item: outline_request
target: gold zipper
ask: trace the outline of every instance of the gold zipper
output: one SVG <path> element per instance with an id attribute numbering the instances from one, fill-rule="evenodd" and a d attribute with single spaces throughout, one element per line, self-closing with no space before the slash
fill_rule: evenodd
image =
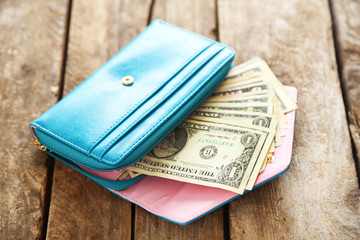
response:
<path id="1" fill-rule="evenodd" d="M 46 151 L 47 149 L 45 146 L 41 145 L 41 144 L 38 140 L 38 138 L 34 138 L 36 139 L 33 139 L 33 143 L 37 146 L 40 151 Z"/>

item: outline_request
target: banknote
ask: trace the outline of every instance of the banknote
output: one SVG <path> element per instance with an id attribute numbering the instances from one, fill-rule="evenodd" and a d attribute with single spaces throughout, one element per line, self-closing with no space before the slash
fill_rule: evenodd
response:
<path id="1" fill-rule="evenodd" d="M 235 111 L 218 110 L 204 109 L 197 109 L 191 113 L 188 118 L 201 120 L 205 117 L 224 119 L 235 120 L 247 124 L 255 125 L 268 128 L 275 130 L 277 125 L 277 121 L 274 115 L 270 114 L 263 113 L 257 112 Z"/>
<path id="2" fill-rule="evenodd" d="M 213 97 L 220 96 L 224 96 L 238 94 L 251 93 L 255 92 L 259 92 L 267 90 L 271 90 L 273 89 L 271 85 L 270 85 L 268 81 L 263 81 L 261 82 L 253 83 L 245 85 L 239 86 L 234 86 L 233 88 L 221 89 L 215 89 L 215 91 L 210 95 Z"/>
<path id="3" fill-rule="evenodd" d="M 229 99 L 240 98 L 249 97 L 253 97 L 265 94 L 274 94 L 274 91 L 272 90 L 265 90 L 255 91 L 245 92 L 234 90 L 230 91 L 230 93 L 222 94 L 221 94 L 218 92 L 215 96 L 211 95 L 203 102 L 216 101 L 220 99 Z M 228 90 L 227 92 L 229 92 Z"/>
<path id="4" fill-rule="evenodd" d="M 273 112 L 273 104 L 271 103 L 256 103 L 258 102 L 252 103 L 237 103 L 217 102 L 216 103 L 210 102 L 206 102 L 202 104 L 197 108 L 206 109 L 210 109 L 217 110 L 215 109 L 223 110 L 244 111 L 259 112 L 272 114 Z"/>
<path id="5" fill-rule="evenodd" d="M 127 171 L 131 178 L 134 178 L 142 174 L 142 173 L 137 172 L 129 170 L 128 168 Z"/>
<path id="6" fill-rule="evenodd" d="M 209 102 L 226 102 L 231 103 L 229 102 L 236 103 L 244 103 L 263 102 L 261 103 L 268 102 L 273 102 L 274 100 L 274 94 L 270 93 L 259 94 L 257 95 L 253 95 L 242 97 L 242 95 L 241 94 L 237 95 L 229 95 L 232 97 L 220 98 L 208 98 L 208 99 L 204 101 L 204 103 Z"/>
<path id="7" fill-rule="evenodd" d="M 271 163 L 275 161 L 275 155 L 274 157 L 273 153 L 269 153 L 271 154 L 268 154 L 267 160 L 265 161 L 264 162 L 260 169 L 259 173 L 260 173 L 265 170 L 266 165 L 267 163 Z"/>
<path id="8" fill-rule="evenodd" d="M 146 156 L 141 160 L 128 168 L 129 170 L 143 173 L 144 174 L 163 177 L 212 187 L 216 187 L 242 194 L 246 186 L 254 167 L 256 166 L 266 158 L 268 152 L 264 144 L 267 140 L 268 134 L 253 127 L 240 127 L 223 124 L 211 123 L 187 119 L 182 123 Z"/>
<path id="9" fill-rule="evenodd" d="M 261 127 L 269 128 L 275 130 L 277 129 L 277 121 L 275 115 L 258 112 L 234 111 L 225 110 L 217 109 L 219 110 L 207 109 L 203 109 L 199 108 L 192 112 L 188 118 L 198 120 L 204 120 L 204 118 L 212 118 L 227 119 L 237 121 L 240 123 L 260 126 Z M 273 153 L 275 146 L 279 146 L 281 143 L 281 139 L 279 144 L 276 142 L 276 138 L 275 136 L 274 143 L 270 148 Z M 276 131 L 275 135 L 279 133 Z"/>
<path id="10" fill-rule="evenodd" d="M 128 171 L 124 171 L 117 179 L 118 180 L 123 180 L 129 176 L 129 172 Z"/>
<path id="11" fill-rule="evenodd" d="M 237 78 L 228 81 L 235 81 L 234 84 L 224 85 L 221 89 L 217 88 L 212 95 L 214 97 L 219 97 L 217 98 L 211 98 L 204 104 L 211 103 L 225 103 L 225 96 L 234 96 L 230 99 L 236 99 L 236 96 L 239 96 L 244 93 L 255 92 L 266 90 L 271 91 L 267 94 L 271 94 L 272 87 L 269 87 L 269 83 L 265 81 L 267 81 L 264 76 L 260 77 L 255 74 L 253 78 L 246 80 L 246 85 L 242 85 L 238 86 L 234 85 L 236 83 Z M 281 146 L 281 137 L 284 134 L 286 125 L 286 120 L 283 113 L 283 110 L 278 102 L 277 96 L 271 100 L 274 102 L 273 108 L 273 112 L 278 119 L 278 128 L 279 132 L 276 135 L 275 146 Z M 224 108 L 224 105 L 218 105 L 222 107 L 222 109 L 230 109 L 228 108 Z M 253 80 L 256 83 L 252 83 Z M 268 86 L 267 90 L 265 86 Z M 203 108 L 206 105 L 202 105 Z M 226 89 L 228 87 L 231 89 Z M 264 94 L 259 94 L 262 95 Z M 252 96 L 255 97 L 257 96 Z M 237 101 L 232 101 L 235 102 Z"/>
<path id="12" fill-rule="evenodd" d="M 261 150 L 267 152 L 267 154 L 262 158 L 258 159 L 253 168 L 250 175 L 245 188 L 248 190 L 252 190 L 253 187 L 259 173 L 263 165 L 266 164 L 269 155 L 273 155 L 270 152 L 271 145 L 272 145 L 275 133 L 275 130 L 269 128 L 261 127 L 263 126 L 258 126 L 254 129 L 261 131 L 266 134 L 266 139 L 263 145 Z M 212 123 L 219 124 L 225 124 L 231 126 L 238 126 L 242 127 L 253 128 L 252 127 L 244 123 L 240 125 L 239 126 L 238 121 L 234 121 L 229 119 L 223 119 L 215 118 L 203 117 L 202 116 L 201 121 L 208 121 Z"/>
<path id="13" fill-rule="evenodd" d="M 214 95 L 218 92 L 227 92 L 231 91 L 232 92 L 236 89 L 245 89 L 243 88 L 250 89 L 245 87 L 248 85 L 255 86 L 259 84 L 263 84 L 266 82 L 268 85 L 268 75 L 265 74 L 265 72 L 259 72 L 254 74 L 253 74 L 243 77 L 237 78 L 237 77 L 223 82 L 217 89 L 213 95 Z M 272 99 L 272 102 L 274 102 L 274 113 L 278 119 L 278 128 L 280 133 L 277 134 L 276 139 L 276 146 L 280 146 L 281 144 L 281 137 L 284 134 L 286 125 L 286 120 L 281 106 L 277 97 L 276 97 Z M 263 89 L 258 89 L 258 91 L 265 90 Z M 240 94 L 243 92 L 242 90 Z"/>
<path id="14" fill-rule="evenodd" d="M 264 161 L 261 167 L 259 172 L 262 173 L 260 172 L 264 171 L 267 163 L 267 161 Z"/>
<path id="15" fill-rule="evenodd" d="M 257 72 L 266 72 L 268 78 L 272 84 L 276 94 L 279 100 L 284 113 L 294 110 L 297 108 L 296 102 L 287 92 L 280 81 L 276 77 L 271 70 L 264 60 L 260 58 L 254 58 L 248 63 L 244 63 L 235 67 L 229 71 L 225 81 L 245 76 L 249 74 L 253 74 Z"/>
<path id="16" fill-rule="evenodd" d="M 215 91 L 220 91 L 224 89 L 229 89 L 237 87 L 240 87 L 245 85 L 254 84 L 258 83 L 269 82 L 268 77 L 265 72 L 261 72 L 247 76 L 239 78 L 235 78 L 230 80 L 224 81 L 219 85 Z"/>
<path id="17" fill-rule="evenodd" d="M 260 71 L 249 74 L 245 74 L 244 76 L 239 76 L 232 78 L 227 78 L 225 82 L 224 80 L 219 86 L 220 87 L 231 84 L 233 82 L 243 82 L 247 80 L 255 78 L 263 75 L 266 72 Z M 231 72 L 230 70 L 229 74 Z M 234 80 L 235 79 L 237 80 Z"/>

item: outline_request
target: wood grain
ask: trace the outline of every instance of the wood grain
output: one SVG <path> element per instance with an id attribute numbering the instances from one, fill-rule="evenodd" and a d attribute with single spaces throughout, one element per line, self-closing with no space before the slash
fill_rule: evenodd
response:
<path id="1" fill-rule="evenodd" d="M 295 86 L 299 91 L 298 107 L 292 165 L 289 171 L 275 180 L 230 203 L 230 234 L 233 239 L 360 239 L 360 195 L 345 114 L 344 106 L 337 71 L 331 25 L 331 18 L 327 1 L 293 0 L 286 1 L 274 0 L 265 2 L 260 0 L 250 1 L 218 0 L 220 41 L 233 47 L 237 53 L 235 64 L 245 61 L 254 56 L 260 56 L 266 60 L 280 80 L 289 85 Z"/>
<path id="2" fill-rule="evenodd" d="M 274 0 L 268 1 L 218 0 L 219 29 L 216 29 L 216 1 L 198 0 L 156 0 L 151 19 L 159 18 L 214 39 L 219 31 L 220 41 L 233 47 L 237 53 L 235 64 L 258 55 L 264 58 L 283 82 L 299 89 L 299 100 L 292 167 L 284 175 L 230 203 L 230 238 L 238 239 L 360 239 L 360 195 L 337 71 L 328 1 L 292 0 L 286 1 Z M 0 122 L 4 130 L 0 138 L 0 239 L 33 239 L 42 238 L 45 193 L 47 178 L 46 154 L 39 152 L 31 143 L 31 138 L 27 130 L 28 124 L 56 102 L 58 95 L 66 27 L 67 0 L 43 1 L 13 1 L 0 1 Z M 47 235 L 49 239 L 168 239 L 224 239 L 227 223 L 223 221 L 223 207 L 187 226 L 180 226 L 166 221 L 147 212 L 139 207 L 135 208 L 135 219 L 131 219 L 131 204 L 121 199 L 65 165 L 56 162 Z M 73 0 L 65 78 L 64 95 L 68 93 L 146 27 L 151 0 L 100 1 Z M 345 0 L 341 1 L 331 0 L 341 72 L 351 132 L 358 156 L 360 148 L 360 118 L 359 85 L 357 80 L 360 76 L 359 12 L 360 8 L 358 1 Z M 130 234 L 134 220 L 134 237 Z"/>
<path id="3" fill-rule="evenodd" d="M 182 226 L 169 222 L 154 215 L 136 206 L 135 217 L 135 231 L 134 239 L 220 239 L 224 237 L 223 227 L 223 209 L 221 208 L 207 216 L 188 225 Z M 200 34 L 209 38 L 216 39 L 216 16 L 215 1 L 182 0 L 174 1 L 156 0 L 153 9 L 152 18 L 155 19 L 159 18 L 165 21 L 176 25 Z"/>
<path id="4" fill-rule="evenodd" d="M 45 1 L 0 1 L 0 120 L 2 131 L 0 139 L 0 239 L 36 239 L 41 237 L 44 213 L 44 201 L 47 178 L 46 155 L 40 152 L 32 143 L 28 127 L 29 123 L 35 119 L 43 112 L 57 101 L 57 94 L 56 87 L 59 82 L 65 26 L 67 0 Z"/>
<path id="5" fill-rule="evenodd" d="M 194 222 L 184 226 L 173 223 L 156 216 L 146 211 L 139 207 L 136 207 L 135 216 L 135 223 L 134 239 L 139 239 L 143 240 L 147 239 L 151 240 L 154 239 L 158 240 L 163 239 L 182 239 L 223 239 L 224 236 L 222 219 L 223 221 L 223 213 L 222 208 L 216 210 L 210 214 Z"/>
<path id="6" fill-rule="evenodd" d="M 150 0 L 124 1 L 105 1 L 99 0 L 95 1 L 77 0 L 73 0 L 66 68 L 64 91 L 64 96 L 68 93 L 98 68 L 102 65 L 146 27 L 150 5 Z M 74 170 L 56 161 L 54 173 L 54 179 L 47 235 L 47 239 L 131 239 L 131 204 L 114 195 Z"/>
<path id="7" fill-rule="evenodd" d="M 342 86 L 345 94 L 344 99 L 346 103 L 350 130 L 356 152 L 358 167 L 360 166 L 360 84 L 359 83 L 360 75 L 360 1 L 351 0 L 337 1 L 333 0 L 331 5 L 332 7 L 332 12 L 334 19 L 335 32 L 336 34 L 335 39 L 338 47 L 337 51 L 340 63 L 339 65 L 340 69 Z M 360 172 L 359 168 L 358 173 Z"/>
<path id="8" fill-rule="evenodd" d="M 57 101 L 57 92 L 54 87 L 58 85 L 60 76 L 67 1 L 58 0 L 49 2 L 33 0 L 35 1 L 0 1 L 0 120 L 2 131 L 0 139 L 0 239 L 36 239 L 41 237 L 43 225 L 45 192 L 47 179 L 46 154 L 41 153 L 32 143 L 28 127 L 29 123 Z"/>

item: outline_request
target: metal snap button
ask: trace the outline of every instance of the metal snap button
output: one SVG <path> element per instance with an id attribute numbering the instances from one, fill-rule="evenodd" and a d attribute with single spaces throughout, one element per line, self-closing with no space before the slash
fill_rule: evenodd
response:
<path id="1" fill-rule="evenodd" d="M 135 79 L 131 76 L 126 76 L 122 78 L 122 81 L 123 85 L 129 85 L 133 84 L 134 80 Z"/>

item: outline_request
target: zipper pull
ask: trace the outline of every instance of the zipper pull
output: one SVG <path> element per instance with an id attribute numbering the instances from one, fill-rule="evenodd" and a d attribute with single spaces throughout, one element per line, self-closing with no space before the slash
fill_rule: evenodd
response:
<path id="1" fill-rule="evenodd" d="M 33 139 L 33 143 L 37 146 L 40 151 L 46 151 L 47 149 L 45 146 L 41 145 L 41 144 L 38 140 L 38 138 L 34 138 L 36 139 Z"/>

